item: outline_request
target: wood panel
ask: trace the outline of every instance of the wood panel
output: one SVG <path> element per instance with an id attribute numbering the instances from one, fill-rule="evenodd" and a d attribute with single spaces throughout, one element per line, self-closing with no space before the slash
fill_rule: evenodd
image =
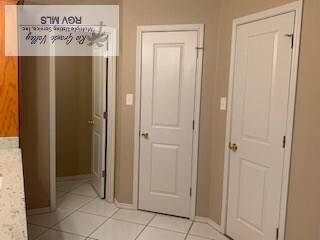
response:
<path id="1" fill-rule="evenodd" d="M 19 130 L 18 95 L 18 57 L 6 57 L 5 54 L 5 4 L 14 4 L 14 2 L 6 1 L 0 1 L 0 66 L 0 137 L 5 137 L 18 136 Z M 12 22 L 12 28 L 16 28 L 16 24 Z M 18 41 L 15 39 L 9 39 L 15 42 Z M 14 34 L 12 38 L 15 38 Z"/>

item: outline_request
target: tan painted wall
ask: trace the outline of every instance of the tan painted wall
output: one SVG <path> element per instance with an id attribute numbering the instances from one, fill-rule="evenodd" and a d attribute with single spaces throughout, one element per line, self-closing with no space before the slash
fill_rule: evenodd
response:
<path id="1" fill-rule="evenodd" d="M 117 109 L 116 166 L 116 197 L 118 201 L 126 203 L 132 202 L 133 152 L 134 124 L 134 106 L 125 106 L 125 94 L 134 92 L 135 85 L 136 57 L 136 29 L 138 25 L 165 24 L 190 24 L 205 23 L 205 48 L 203 74 L 203 80 L 201 112 L 201 117 L 199 167 L 197 213 L 202 216 L 207 216 L 209 200 L 207 196 L 208 188 L 210 160 L 212 154 L 211 147 L 213 132 L 213 121 L 212 116 L 213 112 L 212 101 L 212 93 L 215 87 L 216 68 L 218 18 L 219 2 L 216 0 L 202 0 L 198 1 L 190 0 L 134 0 L 122 0 L 120 3 L 120 48 L 119 71 L 117 86 Z"/>
<path id="2" fill-rule="evenodd" d="M 296 108 L 294 133 L 292 163 L 290 187 L 287 229 L 286 239 L 291 240 L 305 239 L 312 240 L 320 239 L 320 191 L 318 185 L 320 181 L 320 163 L 319 158 L 320 152 L 318 147 L 320 132 L 318 125 L 320 121 L 320 109 L 315 104 L 319 102 L 320 82 L 319 80 L 320 72 L 318 57 L 320 53 L 319 40 L 320 35 L 318 30 L 320 22 L 320 2 L 317 0 L 305 0 L 301 49 Z M 218 82 L 220 83 L 215 90 L 216 95 L 226 95 L 227 93 L 230 59 L 231 33 L 231 22 L 233 18 L 243 16 L 290 2 L 292 0 L 270 0 L 266 1 L 252 0 L 230 0 L 226 1 L 222 1 L 220 18 L 219 47 Z M 216 195 L 217 197 L 210 209 L 210 217 L 218 223 L 221 215 L 221 206 L 223 167 L 223 149 L 226 117 L 224 113 L 217 110 L 213 118 L 215 122 L 215 135 L 212 143 L 214 172 L 213 176 L 215 184 L 211 188 L 210 196 Z M 213 106 L 218 106 L 217 98 Z"/>
<path id="3" fill-rule="evenodd" d="M 20 92 L 21 110 L 20 115 L 21 121 L 21 143 L 24 173 L 26 200 L 28 209 L 39 208 L 44 208 L 49 206 L 49 188 L 49 136 L 48 132 L 49 126 L 49 103 L 48 99 L 49 93 L 49 57 L 21 57 L 21 77 Z"/>
<path id="4" fill-rule="evenodd" d="M 56 157 L 57 177 L 60 177 L 91 174 L 91 127 L 88 123 L 92 115 L 92 92 L 91 87 L 92 77 L 92 61 L 91 57 L 56 57 L 56 141 L 57 153 Z"/>

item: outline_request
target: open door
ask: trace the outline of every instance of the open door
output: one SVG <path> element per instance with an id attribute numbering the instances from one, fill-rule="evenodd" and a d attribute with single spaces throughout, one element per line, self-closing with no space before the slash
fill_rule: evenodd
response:
<path id="1" fill-rule="evenodd" d="M 92 125 L 92 178 L 92 183 L 97 193 L 101 198 L 105 198 L 105 174 L 106 146 L 106 120 L 105 116 L 106 112 L 106 100 L 107 78 L 107 65 L 106 58 L 102 57 L 97 57 L 93 56 L 92 65 L 92 105 L 93 103 L 92 112 L 92 120 L 88 122 Z"/>

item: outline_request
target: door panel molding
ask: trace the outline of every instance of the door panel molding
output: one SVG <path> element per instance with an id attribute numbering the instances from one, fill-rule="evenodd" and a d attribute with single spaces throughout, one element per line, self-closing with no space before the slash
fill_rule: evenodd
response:
<path id="1" fill-rule="evenodd" d="M 140 147 L 140 138 L 139 134 L 140 128 L 140 105 L 141 97 L 140 93 L 141 89 L 141 77 L 142 43 L 142 34 L 148 32 L 163 32 L 196 31 L 198 36 L 198 48 L 203 48 L 204 30 L 204 24 L 187 24 L 185 25 L 162 25 L 140 26 L 137 27 L 137 50 L 136 67 L 135 110 L 134 154 L 133 190 L 133 205 L 136 209 L 138 208 L 139 178 L 139 169 Z M 192 171 L 191 175 L 192 183 L 192 190 L 190 216 L 191 220 L 195 218 L 197 183 L 198 148 L 199 134 L 200 107 L 201 89 L 202 68 L 203 54 L 203 50 L 199 50 L 196 65 L 195 109 L 194 114 L 194 122 L 195 120 L 192 159 Z"/>
<path id="2" fill-rule="evenodd" d="M 285 234 L 286 215 L 287 209 L 288 188 L 289 186 L 289 176 L 291 156 L 292 138 L 294 118 L 294 113 L 298 67 L 301 27 L 302 16 L 303 0 L 300 0 L 295 2 L 254 14 L 236 19 L 233 22 L 233 30 L 231 52 L 231 58 L 229 80 L 228 103 L 232 103 L 234 83 L 235 59 L 237 28 L 242 25 L 292 12 L 295 14 L 294 39 L 293 52 L 292 57 L 289 96 L 289 100 L 286 127 L 286 136 L 287 142 L 284 155 L 284 168 L 282 178 L 282 186 L 279 219 L 279 240 L 284 240 Z M 231 136 L 232 105 L 230 104 L 227 111 L 227 123 L 225 139 L 224 169 L 223 194 L 221 224 L 220 228 L 222 233 L 226 234 L 227 212 L 229 169 L 230 153 L 229 144 Z"/>

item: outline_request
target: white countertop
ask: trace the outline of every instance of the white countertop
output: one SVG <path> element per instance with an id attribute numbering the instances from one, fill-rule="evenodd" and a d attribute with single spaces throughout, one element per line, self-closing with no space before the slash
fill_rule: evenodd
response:
<path id="1" fill-rule="evenodd" d="M 2 178 L 2 187 L 0 190 L 0 240 L 27 240 L 26 214 L 25 205 L 24 187 L 23 180 L 22 162 L 21 151 L 19 148 L 15 148 L 16 144 L 12 140 L 8 141 L 0 138 L 0 174 Z"/>

